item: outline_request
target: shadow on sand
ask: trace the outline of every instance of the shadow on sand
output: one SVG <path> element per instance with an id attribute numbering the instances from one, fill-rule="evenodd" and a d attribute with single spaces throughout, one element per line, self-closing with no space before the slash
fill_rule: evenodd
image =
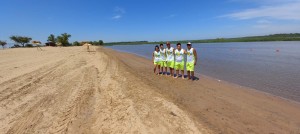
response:
<path id="1" fill-rule="evenodd" d="M 163 73 L 159 73 L 161 76 L 161 74 L 169 76 L 171 75 L 170 72 L 165 73 L 164 71 Z M 191 79 L 194 81 L 195 79 L 195 81 L 199 80 L 199 77 L 193 76 L 195 77 Z M 183 76 L 180 74 L 177 76 L 180 78 Z M 184 75 L 184 78 L 187 79 L 187 75 Z M 173 77 L 176 77 L 176 74 L 174 74 Z"/>

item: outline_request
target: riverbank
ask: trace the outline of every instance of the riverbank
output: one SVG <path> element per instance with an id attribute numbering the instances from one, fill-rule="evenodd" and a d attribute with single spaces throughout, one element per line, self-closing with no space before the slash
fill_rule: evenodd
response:
<path id="1" fill-rule="evenodd" d="M 193 48 L 197 50 L 198 58 L 198 63 L 195 69 L 196 73 L 203 74 L 207 76 L 237 84 L 245 87 L 249 87 L 260 91 L 268 93 L 288 99 L 300 102 L 300 93 L 299 89 L 300 85 L 299 80 L 300 82 L 300 61 L 299 63 L 300 55 L 299 56 L 300 50 L 299 42 L 259 42 L 257 43 L 227 43 L 205 44 L 193 44 Z M 107 48 L 111 48 L 118 51 L 131 53 L 150 59 L 153 52 L 154 45 L 121 45 L 119 46 L 107 46 Z M 182 49 L 186 49 L 186 45 L 183 45 Z M 170 46 L 176 47 L 174 44 Z"/>
<path id="2" fill-rule="evenodd" d="M 194 117 L 194 119 L 212 130 L 216 133 L 288 133 L 299 132 L 300 120 L 300 108 L 298 103 L 293 102 L 268 94 L 235 85 L 206 77 L 200 77 L 200 81 L 191 81 L 178 79 L 166 78 L 164 76 L 158 77 L 152 75 L 152 62 L 144 58 L 131 54 L 117 52 L 108 49 L 107 52 L 118 57 L 120 61 L 127 65 L 129 70 L 138 77 L 147 83 L 147 85 L 151 85 L 160 90 L 156 91 L 166 96 L 167 96 L 183 109 L 189 111 Z"/>
<path id="3" fill-rule="evenodd" d="M 4 50 L 0 53 L 0 131 L 6 133 L 56 133 L 60 132 L 73 133 L 132 133 L 136 132 L 145 133 L 300 133 L 300 105 L 271 95 L 259 92 L 201 76 L 199 81 L 191 81 L 154 75 L 152 71 L 152 61 L 131 54 L 118 52 L 110 49 L 100 47 L 88 53 L 83 47 L 54 48 L 46 46 L 45 51 L 38 51 L 34 48 L 24 48 Z"/>

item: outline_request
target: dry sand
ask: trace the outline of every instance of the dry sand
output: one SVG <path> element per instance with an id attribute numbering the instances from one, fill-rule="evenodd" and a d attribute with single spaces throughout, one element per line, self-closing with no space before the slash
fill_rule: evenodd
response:
<path id="1" fill-rule="evenodd" d="M 143 58 L 131 54 L 121 53 L 100 47 L 96 51 L 86 52 L 83 47 L 55 48 L 47 47 L 42 51 L 38 51 L 34 48 L 9 49 L 0 51 L 0 133 L 128 133 L 280 133 L 300 133 L 300 105 L 283 99 L 223 82 L 219 82 L 213 79 L 201 76 L 199 81 L 191 81 L 171 78 L 164 76 L 157 76 L 152 73 L 152 62 Z"/>

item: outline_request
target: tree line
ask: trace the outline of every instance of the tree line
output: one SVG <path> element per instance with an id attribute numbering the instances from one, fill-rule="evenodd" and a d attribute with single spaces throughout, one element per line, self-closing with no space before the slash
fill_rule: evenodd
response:
<path id="1" fill-rule="evenodd" d="M 101 40 L 97 41 L 89 41 L 81 42 L 75 41 L 71 44 L 70 42 L 69 44 L 69 38 L 71 38 L 71 35 L 66 33 L 64 33 L 59 36 L 55 37 L 55 35 L 54 34 L 50 34 L 47 41 L 52 43 L 64 46 L 81 46 L 85 44 L 86 43 L 88 43 L 94 45 L 102 45 L 105 43 Z"/>
<path id="2" fill-rule="evenodd" d="M 67 33 L 64 33 L 58 36 L 53 35 L 55 34 L 50 34 L 47 39 L 48 43 L 54 44 L 54 46 L 60 45 L 63 46 L 80 46 L 84 44 L 84 43 L 88 43 L 94 45 L 104 45 L 104 42 L 102 40 L 96 41 L 90 41 L 80 42 L 76 41 L 72 43 L 69 42 L 69 38 L 71 38 L 71 35 Z M 33 45 L 29 43 L 32 39 L 31 37 L 25 36 L 20 36 L 14 35 L 10 37 L 9 38 L 16 44 L 12 47 L 24 47 L 28 46 L 29 47 Z M 4 49 L 8 42 L 0 40 L 0 44 L 3 48 Z"/>
<path id="3" fill-rule="evenodd" d="M 274 41 L 300 41 L 300 33 L 292 33 L 288 34 L 274 34 L 263 36 L 250 36 L 246 37 L 230 38 L 221 38 L 211 39 L 193 40 L 185 40 L 173 41 L 169 41 L 170 43 L 175 44 L 179 42 L 184 43 L 192 42 L 195 43 L 214 43 L 233 42 L 255 42 Z M 109 42 L 104 44 L 107 45 L 133 45 L 150 44 L 159 44 L 167 42 L 165 41 L 157 41 L 153 42 L 143 41 L 134 41 L 130 42 Z"/>

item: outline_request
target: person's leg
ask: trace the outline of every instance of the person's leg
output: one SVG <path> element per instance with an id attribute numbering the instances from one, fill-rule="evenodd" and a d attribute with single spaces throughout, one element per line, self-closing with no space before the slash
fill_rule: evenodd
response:
<path id="1" fill-rule="evenodd" d="M 157 64 L 154 64 L 154 73 L 156 73 Z"/>
<path id="2" fill-rule="evenodd" d="M 174 78 L 178 78 L 179 72 L 179 70 L 176 70 L 176 77 Z"/>
<path id="3" fill-rule="evenodd" d="M 174 76 L 173 71 L 175 69 L 171 68 L 170 69 L 170 75 L 171 77 Z"/>
<path id="4" fill-rule="evenodd" d="M 162 68 L 165 70 L 163 72 L 164 74 L 165 75 L 167 71 L 166 66 L 166 61 L 164 61 L 163 64 Z"/>
<path id="5" fill-rule="evenodd" d="M 177 62 L 175 62 L 175 66 L 174 67 L 176 68 L 174 68 L 176 71 L 176 76 L 174 76 L 174 78 L 178 78 L 179 72 L 179 63 Z"/>
<path id="6" fill-rule="evenodd" d="M 191 77 L 194 81 L 195 80 L 194 73 L 194 71 L 191 71 Z"/>
<path id="7" fill-rule="evenodd" d="M 158 74 L 161 74 L 161 68 L 160 70 L 161 62 L 158 62 L 157 65 L 158 70 Z"/>
<path id="8" fill-rule="evenodd" d="M 162 60 L 160 67 L 161 71 L 161 75 L 163 75 L 164 71 L 163 66 L 164 66 L 164 62 Z"/>
<path id="9" fill-rule="evenodd" d="M 168 75 L 168 71 L 167 68 L 169 67 L 165 66 L 165 73 L 166 71 L 165 75 Z"/>
<path id="10" fill-rule="evenodd" d="M 186 67 L 188 79 L 191 79 L 191 63 L 187 62 L 189 63 L 186 63 Z"/>
<path id="11" fill-rule="evenodd" d="M 173 77 L 174 77 L 175 71 L 175 62 L 173 60 L 171 63 L 172 76 Z"/>
<path id="12" fill-rule="evenodd" d="M 190 75 L 190 71 L 188 69 L 187 72 L 187 76 L 189 81 L 191 79 Z"/>
<path id="13" fill-rule="evenodd" d="M 172 62 L 168 61 L 166 63 L 166 72 L 168 72 L 168 67 L 171 75 L 171 67 L 170 69 L 171 65 L 170 67 L 171 63 Z"/>
<path id="14" fill-rule="evenodd" d="M 180 66 L 181 71 L 182 79 L 184 79 L 184 62 L 182 62 L 181 61 Z"/>
<path id="15" fill-rule="evenodd" d="M 193 62 L 191 63 L 190 64 L 190 69 L 189 69 L 191 73 L 191 77 L 193 81 L 194 79 L 194 68 L 195 66 Z"/>
<path id="16" fill-rule="evenodd" d="M 162 72 L 160 70 L 160 65 L 158 63 L 157 67 L 158 65 L 157 69 L 158 67 L 158 72 Z M 158 74 L 159 76 L 159 73 Z"/>

